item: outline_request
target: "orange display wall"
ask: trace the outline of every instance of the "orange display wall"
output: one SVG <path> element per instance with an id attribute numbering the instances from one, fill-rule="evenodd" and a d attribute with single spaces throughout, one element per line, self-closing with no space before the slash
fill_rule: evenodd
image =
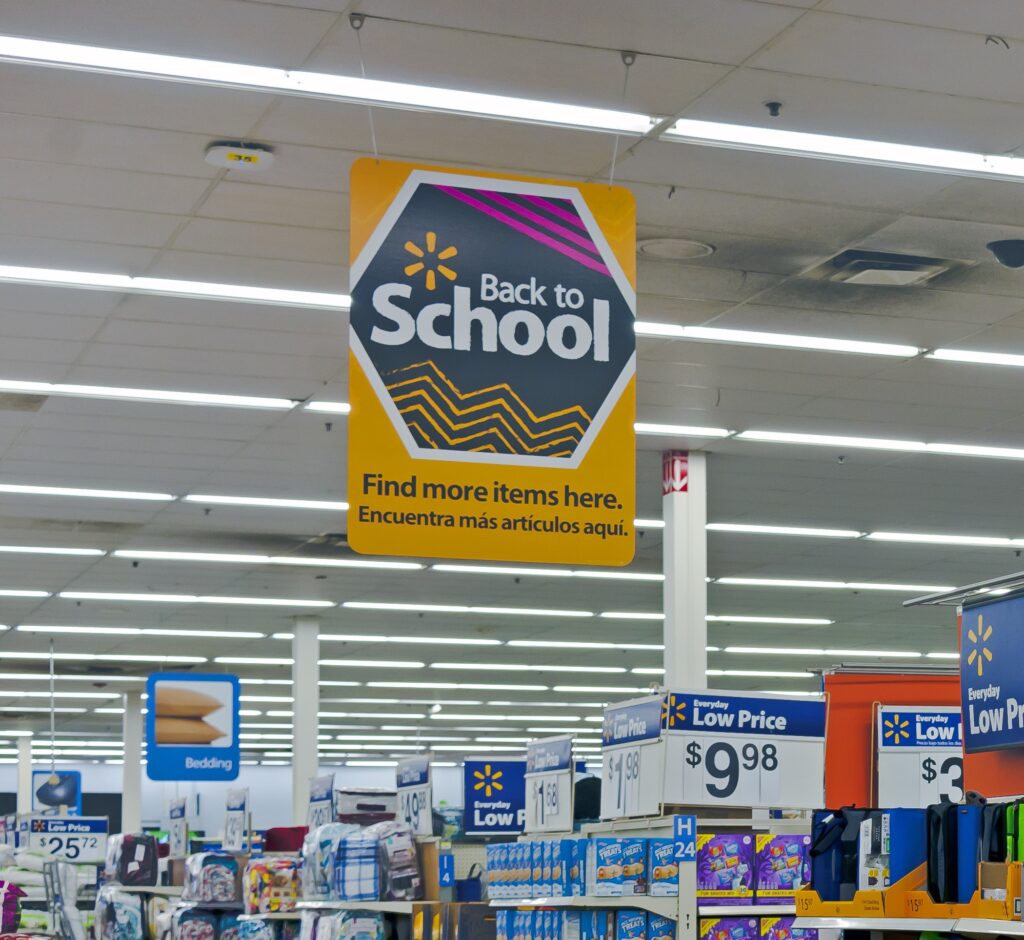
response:
<path id="1" fill-rule="evenodd" d="M 828 701 L 827 716 L 825 777 L 826 806 L 833 808 L 852 805 L 869 806 L 872 801 L 874 766 L 873 716 L 875 703 L 890 705 L 960 705 L 959 679 L 957 675 L 914 675 L 851 673 L 825 675 L 824 688 Z M 969 769 L 972 763 L 991 759 L 996 755 L 980 755 L 965 761 L 965 778 L 968 787 L 974 788 Z"/>

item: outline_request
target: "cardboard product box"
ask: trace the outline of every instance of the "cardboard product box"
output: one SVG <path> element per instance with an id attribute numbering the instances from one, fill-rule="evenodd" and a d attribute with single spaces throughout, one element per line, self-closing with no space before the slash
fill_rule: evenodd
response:
<path id="1" fill-rule="evenodd" d="M 540 843 L 542 848 L 542 864 L 540 884 L 541 890 L 540 897 L 552 897 L 554 893 L 553 871 L 554 859 L 556 853 L 554 840 L 546 840 Z"/>
<path id="2" fill-rule="evenodd" d="M 582 940 L 582 933 L 581 924 L 583 913 L 579 911 L 559 911 L 558 914 L 558 920 L 556 932 L 556 940 Z"/>
<path id="3" fill-rule="evenodd" d="M 454 936 L 455 940 L 496 940 L 496 911 L 486 904 L 476 903 L 452 904 L 456 928 Z"/>
<path id="4" fill-rule="evenodd" d="M 648 839 L 648 894 L 652 896 L 679 896 L 679 865 L 675 858 L 675 844 L 673 839 Z"/>
<path id="5" fill-rule="evenodd" d="M 607 910 L 588 910 L 581 913 L 580 920 L 580 940 L 614 940 L 609 935 L 614 928 L 614 920 L 611 912 Z"/>
<path id="6" fill-rule="evenodd" d="M 422 899 L 428 901 L 438 901 L 440 897 L 440 874 L 439 867 L 440 843 L 435 841 L 417 842 L 417 852 L 423 888 Z M 488 866 L 489 864 L 490 853 L 488 853 Z"/>
<path id="7" fill-rule="evenodd" d="M 617 897 L 623 895 L 623 840 L 615 838 L 591 838 L 587 844 L 587 854 L 586 875 L 587 895 L 598 897 Z"/>
<path id="8" fill-rule="evenodd" d="M 761 917 L 760 930 L 762 940 L 818 940 L 818 930 L 811 928 L 802 928 L 794 927 L 795 918 L 791 916 L 785 917 Z"/>
<path id="9" fill-rule="evenodd" d="M 746 917 L 723 917 L 721 918 L 703 918 L 699 919 L 698 934 L 700 940 L 760 940 L 760 926 L 758 918 Z"/>
<path id="10" fill-rule="evenodd" d="M 647 929 L 648 917 L 646 912 L 638 910 L 625 909 L 615 912 L 615 940 L 647 940 Z"/>
<path id="11" fill-rule="evenodd" d="M 644 838 L 624 838 L 621 840 L 623 849 L 623 895 L 646 895 L 648 891 L 648 840 Z"/>
<path id="12" fill-rule="evenodd" d="M 750 831 L 726 834 L 698 834 L 696 863 L 697 869 L 697 898 L 703 905 L 724 905 L 750 902 L 754 896 L 754 836 Z"/>
<path id="13" fill-rule="evenodd" d="M 793 900 L 796 890 L 810 883 L 810 854 L 811 837 L 807 835 L 782 835 L 756 834 L 755 839 L 755 861 L 756 879 L 755 888 L 757 903 L 773 904 Z"/>
<path id="14" fill-rule="evenodd" d="M 510 929 L 510 924 L 514 911 L 507 908 L 501 908 L 496 911 L 496 940 L 512 940 Z"/>
<path id="15" fill-rule="evenodd" d="M 676 936 L 676 922 L 672 919 L 652 913 L 648 915 L 648 935 L 647 940 L 675 940 Z"/>

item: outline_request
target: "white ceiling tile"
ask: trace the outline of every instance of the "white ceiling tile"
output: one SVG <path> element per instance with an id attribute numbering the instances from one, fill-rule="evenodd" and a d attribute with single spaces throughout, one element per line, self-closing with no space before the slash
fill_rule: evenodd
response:
<path id="1" fill-rule="evenodd" d="M 174 239 L 173 250 L 204 253 L 211 252 L 240 255 L 247 258 L 260 257 L 326 264 L 339 263 L 345 256 L 345 241 L 340 227 L 333 230 L 247 222 L 238 222 L 216 219 L 194 218 L 186 224 Z"/>
<path id="2" fill-rule="evenodd" d="M 257 183 L 225 181 L 218 183 L 196 212 L 199 217 L 347 231 L 348 201 L 341 194 L 312 190 L 300 190 Z"/>

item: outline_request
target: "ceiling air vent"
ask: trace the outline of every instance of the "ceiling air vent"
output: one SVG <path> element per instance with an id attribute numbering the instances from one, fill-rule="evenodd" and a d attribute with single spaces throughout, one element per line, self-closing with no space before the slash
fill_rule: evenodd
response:
<path id="1" fill-rule="evenodd" d="M 821 280 L 871 286 L 916 286 L 947 272 L 964 267 L 968 262 L 956 260 L 856 249 L 848 249 L 803 273 L 803 277 Z"/>

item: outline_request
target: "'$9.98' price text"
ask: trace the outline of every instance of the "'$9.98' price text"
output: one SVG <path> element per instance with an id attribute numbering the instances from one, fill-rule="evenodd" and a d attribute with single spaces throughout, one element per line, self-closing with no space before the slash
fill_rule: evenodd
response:
<path id="1" fill-rule="evenodd" d="M 705 764 L 706 775 L 714 779 L 705 783 L 708 795 L 720 799 L 726 799 L 734 794 L 739 783 L 741 770 L 752 772 L 764 771 L 771 772 L 778 770 L 779 759 L 776 745 L 769 743 L 761 745 L 751 742 L 744 743 L 737 749 L 732 742 L 721 741 L 711 744 L 705 752 L 701 741 L 690 741 L 686 746 L 686 764 L 694 769 Z"/>

